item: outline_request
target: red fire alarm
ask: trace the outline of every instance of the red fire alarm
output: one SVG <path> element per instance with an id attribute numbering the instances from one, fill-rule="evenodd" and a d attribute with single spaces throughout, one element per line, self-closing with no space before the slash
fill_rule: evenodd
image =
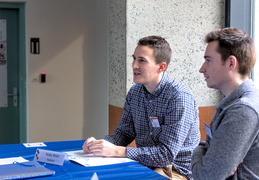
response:
<path id="1" fill-rule="evenodd" d="M 40 77 L 40 81 L 41 83 L 45 83 L 46 81 L 46 73 L 41 73 Z"/>

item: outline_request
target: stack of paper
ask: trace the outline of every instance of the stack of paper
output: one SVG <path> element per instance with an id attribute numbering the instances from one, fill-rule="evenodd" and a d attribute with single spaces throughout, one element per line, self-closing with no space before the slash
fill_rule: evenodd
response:
<path id="1" fill-rule="evenodd" d="M 75 151 L 69 151 L 64 153 L 67 153 L 68 157 L 69 160 L 75 162 L 84 166 L 98 166 L 105 165 L 116 164 L 128 162 L 135 161 L 128 158 L 122 158 L 108 157 L 104 157 L 93 154 L 87 154 L 82 150 L 79 150 Z"/>

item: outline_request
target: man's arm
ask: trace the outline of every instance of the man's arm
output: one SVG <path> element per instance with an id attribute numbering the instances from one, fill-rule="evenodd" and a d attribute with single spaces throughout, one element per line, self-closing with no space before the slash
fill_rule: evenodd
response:
<path id="1" fill-rule="evenodd" d="M 257 123 L 256 112 L 252 109 L 248 107 L 243 105 L 234 107 L 225 114 L 220 124 L 214 133 L 212 139 L 210 141 L 210 145 L 206 152 L 203 147 L 199 146 L 195 149 L 192 159 L 192 171 L 194 179 L 215 180 L 221 179 L 225 179 L 233 174 L 233 170 L 242 162 L 251 145 L 253 139 L 257 130 L 254 128 L 258 127 Z"/>

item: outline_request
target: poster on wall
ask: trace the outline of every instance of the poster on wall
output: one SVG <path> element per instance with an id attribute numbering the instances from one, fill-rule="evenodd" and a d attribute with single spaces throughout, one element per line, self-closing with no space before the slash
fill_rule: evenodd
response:
<path id="1" fill-rule="evenodd" d="M 0 19 L 0 108 L 3 107 L 7 107 L 7 35 L 6 20 L 4 19 Z"/>

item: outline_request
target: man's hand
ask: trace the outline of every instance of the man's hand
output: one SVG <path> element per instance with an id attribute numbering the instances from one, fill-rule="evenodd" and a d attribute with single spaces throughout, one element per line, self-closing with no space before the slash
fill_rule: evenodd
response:
<path id="1" fill-rule="evenodd" d="M 83 146 L 82 146 L 85 153 L 92 153 L 98 155 L 110 157 L 126 157 L 126 147 L 118 146 L 115 145 L 107 141 L 102 139 L 100 140 L 96 140 L 95 138 L 91 137 L 86 140 Z"/>
<path id="2" fill-rule="evenodd" d="M 91 153 L 90 148 L 91 144 L 92 146 L 93 141 L 97 140 L 93 137 L 91 137 L 87 139 L 84 143 L 82 147 L 84 152 L 88 154 L 90 154 Z"/>

